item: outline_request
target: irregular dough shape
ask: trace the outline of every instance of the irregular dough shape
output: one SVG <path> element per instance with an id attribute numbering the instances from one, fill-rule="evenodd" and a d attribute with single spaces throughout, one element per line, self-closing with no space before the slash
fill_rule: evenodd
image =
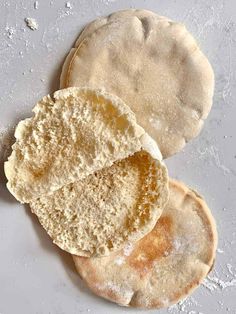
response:
<path id="1" fill-rule="evenodd" d="M 109 257 L 97 258 L 86 258 L 74 256 L 75 265 L 79 274 L 93 292 L 99 296 L 125 306 L 148 308 L 160 308 L 169 306 L 190 294 L 201 282 L 212 268 L 215 256 L 217 241 L 217 234 L 215 222 L 209 209 L 203 199 L 195 192 L 179 182 L 171 180 L 169 184 L 170 197 L 161 217 L 153 230 L 137 243 L 128 245 L 121 251 L 113 253 Z"/>
<path id="2" fill-rule="evenodd" d="M 134 113 L 117 97 L 101 91 L 84 88 L 68 88 L 54 93 L 53 98 L 46 96 L 33 108 L 34 116 L 19 123 L 15 132 L 16 141 L 12 148 L 12 153 L 5 165 L 5 173 L 8 180 L 7 186 L 11 193 L 21 202 L 28 202 L 45 194 L 50 194 L 67 184 L 83 178 L 100 169 L 111 166 L 115 161 L 125 158 L 142 149 L 141 137 L 145 136 L 144 130 L 137 125 Z"/>
<path id="3" fill-rule="evenodd" d="M 87 86 L 104 89 L 120 97 L 128 104 L 135 113 L 139 124 L 157 141 L 164 158 L 168 157 L 181 150 L 186 142 L 198 135 L 211 107 L 214 87 L 214 76 L 213 71 L 207 59 L 200 50 L 196 42 L 183 25 L 158 16 L 152 12 L 141 10 L 126 10 L 94 22 L 84 30 L 78 40 L 75 48 L 73 48 L 66 61 L 61 75 L 61 87 L 76 86 Z"/>
<path id="4" fill-rule="evenodd" d="M 44 196 L 30 203 L 31 210 L 38 216 L 40 222 L 52 239 L 54 243 L 64 250 L 70 253 L 85 256 L 103 256 L 121 248 L 129 241 L 137 241 L 153 229 L 157 220 L 160 216 L 168 198 L 168 183 L 167 172 L 165 166 L 155 158 L 155 154 L 151 155 L 147 152 L 143 150 L 127 158 L 116 162 L 111 167 L 103 169 L 83 179 L 70 184 L 55 192 L 49 196 Z"/>

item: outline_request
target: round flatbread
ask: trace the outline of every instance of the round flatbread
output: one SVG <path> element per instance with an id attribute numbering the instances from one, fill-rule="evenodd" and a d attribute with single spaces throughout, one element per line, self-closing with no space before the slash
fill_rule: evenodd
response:
<path id="1" fill-rule="evenodd" d="M 209 209 L 203 199 L 194 191 L 177 181 L 171 180 L 169 184 L 170 192 L 169 201 L 155 227 L 148 235 L 136 243 L 127 245 L 123 250 L 113 253 L 109 257 L 97 258 L 86 258 L 73 256 L 77 271 L 93 292 L 99 296 L 125 306 L 148 308 L 160 308 L 169 306 L 190 294 L 201 282 L 212 268 L 215 256 L 217 241 L 217 234 L 215 222 Z"/>
<path id="2" fill-rule="evenodd" d="M 147 10 L 129 9 L 128 10 L 124 10 L 118 11 L 109 15 L 110 16 L 102 17 L 98 18 L 90 23 L 83 29 L 75 43 L 75 47 L 71 49 L 69 53 L 66 58 L 62 68 L 62 72 L 60 78 L 60 87 L 63 88 L 67 85 L 67 78 L 68 68 L 70 65 L 72 59 L 76 51 L 76 50 L 85 38 L 86 37 L 88 37 L 99 28 L 107 24 L 114 22 L 118 23 L 118 20 L 120 20 L 122 24 L 122 19 L 127 18 L 129 18 L 135 16 L 139 18 L 143 18 L 148 17 L 151 15 L 155 15 L 157 19 L 163 19 L 171 21 L 166 17 L 157 15 L 153 12 Z"/>
<path id="3" fill-rule="evenodd" d="M 76 46 L 67 59 L 62 74 L 61 87 L 76 86 L 82 86 L 99 87 L 121 97 L 135 113 L 139 124 L 156 140 L 164 157 L 168 157 L 181 150 L 186 142 L 198 135 L 203 125 L 203 121 L 207 116 L 211 108 L 214 85 L 214 77 L 212 69 L 207 59 L 200 50 L 196 42 L 183 25 L 158 16 L 152 12 L 141 10 L 129 10 L 122 13 L 116 13 L 104 19 L 100 19 L 87 27 L 78 40 Z"/>
<path id="4" fill-rule="evenodd" d="M 62 88 L 66 85 L 68 68 L 76 50 L 85 38 L 89 36 L 99 28 L 105 25 L 106 24 L 119 20 L 122 22 L 122 19 L 131 17 L 135 16 L 139 18 L 143 18 L 148 17 L 151 15 L 155 15 L 157 19 L 163 19 L 168 20 L 168 18 L 161 16 L 158 15 L 153 12 L 146 10 L 129 9 L 127 10 L 123 10 L 115 12 L 108 16 L 98 18 L 90 23 L 83 29 L 75 43 L 75 48 L 72 48 L 67 56 L 62 68 L 62 72 L 60 78 L 60 87 Z"/>
<path id="5" fill-rule="evenodd" d="M 70 253 L 85 256 L 103 256 L 121 248 L 129 241 L 137 241 L 153 229 L 168 199 L 168 181 L 166 168 L 161 162 L 154 158 L 147 151 L 143 150 L 127 158 L 116 162 L 110 167 L 106 168 L 94 173 L 82 180 L 79 180 L 66 186 L 49 196 L 43 196 L 36 200 L 30 203 L 31 210 L 38 216 L 40 222 L 52 239 L 54 243 L 64 250 Z"/>
<path id="6" fill-rule="evenodd" d="M 122 24 L 123 19 L 126 18 L 131 18 L 135 16 L 136 17 L 140 19 L 150 18 L 148 17 L 152 16 L 156 19 L 172 21 L 168 18 L 163 16 L 161 16 L 153 12 L 147 10 L 129 9 L 127 10 L 123 10 L 115 12 L 105 17 L 102 17 L 98 18 L 87 25 L 83 30 L 79 36 L 75 44 L 75 47 L 78 47 L 85 37 L 89 36 L 99 28 L 106 24 L 108 24 L 114 22 L 118 22 L 119 19 Z"/>

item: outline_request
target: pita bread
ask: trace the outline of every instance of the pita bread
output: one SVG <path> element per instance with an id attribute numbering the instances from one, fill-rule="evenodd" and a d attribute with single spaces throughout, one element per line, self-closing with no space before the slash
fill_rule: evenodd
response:
<path id="1" fill-rule="evenodd" d="M 153 12 L 146 10 L 133 9 L 129 9 L 127 10 L 123 10 L 115 12 L 105 17 L 102 17 L 98 18 L 87 25 L 83 30 L 79 36 L 75 44 L 75 47 L 78 47 L 85 37 L 89 36 L 99 28 L 106 24 L 113 22 L 118 22 L 119 19 L 122 23 L 123 18 L 131 18 L 135 16 L 141 19 L 145 18 L 149 18 L 151 16 L 158 19 L 162 19 L 166 20 L 171 21 L 168 17 L 161 16 Z"/>
<path id="2" fill-rule="evenodd" d="M 153 12 L 146 10 L 128 9 L 130 10 L 123 10 L 113 13 L 110 15 L 106 17 L 100 17 L 88 24 L 83 30 L 76 41 L 75 46 L 75 48 L 72 48 L 67 56 L 62 68 L 62 71 L 60 79 L 60 85 L 63 89 L 66 85 L 67 76 L 68 68 L 76 50 L 85 38 L 88 37 L 99 28 L 105 25 L 115 21 L 120 20 L 122 21 L 123 18 L 129 18 L 135 16 L 139 18 L 145 18 L 151 16 L 149 15 L 154 15 L 159 19 L 164 19 L 168 20 L 168 18 L 161 16 L 158 15 Z"/>
<path id="3" fill-rule="evenodd" d="M 94 22 L 85 29 L 66 61 L 61 78 L 61 87 L 76 86 L 87 86 L 104 89 L 120 97 L 126 102 L 135 113 L 139 124 L 157 141 L 164 158 L 168 157 L 181 150 L 188 141 L 198 135 L 211 108 L 214 85 L 214 75 L 211 67 L 207 59 L 200 50 L 196 42 L 183 25 L 158 16 L 152 12 L 144 11 L 128 10 Z"/>
<path id="4" fill-rule="evenodd" d="M 155 227 L 152 231 L 137 243 L 128 245 L 121 251 L 113 253 L 109 257 L 93 258 L 73 257 L 77 271 L 93 292 L 97 295 L 124 306 L 147 308 L 163 308 L 177 302 L 191 293 L 202 281 L 211 269 L 214 261 L 217 242 L 217 235 L 216 226 L 211 213 L 204 200 L 194 191 L 177 181 L 171 180 L 169 185 L 170 191 L 169 201 Z"/>
<path id="5" fill-rule="evenodd" d="M 65 186 L 49 196 L 43 196 L 36 200 L 30 203 L 31 210 L 38 216 L 40 222 L 52 239 L 54 243 L 64 250 L 70 253 L 85 256 L 103 256 L 121 248 L 129 241 L 136 241 L 152 230 L 161 214 L 164 207 L 168 199 L 168 185 L 167 172 L 165 166 L 159 161 L 154 158 L 147 152 L 143 150 L 127 158 L 113 164 L 111 167 L 105 168 L 85 178 Z"/>
<path id="6" fill-rule="evenodd" d="M 5 173 L 8 180 L 7 186 L 10 192 L 21 202 L 28 202 L 45 194 L 49 194 L 74 181 L 81 179 L 98 170 L 110 166 L 116 161 L 127 157 L 142 149 L 142 141 L 147 138 L 143 129 L 137 125 L 134 113 L 117 97 L 101 91 L 84 88 L 70 88 L 55 92 L 52 99 L 48 94 L 33 108 L 34 116 L 19 123 L 15 131 L 16 143 L 12 146 L 13 151 L 5 165 Z"/>

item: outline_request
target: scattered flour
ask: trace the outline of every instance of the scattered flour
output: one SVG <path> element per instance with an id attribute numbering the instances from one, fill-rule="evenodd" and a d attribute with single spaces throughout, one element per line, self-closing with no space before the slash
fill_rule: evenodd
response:
<path id="1" fill-rule="evenodd" d="M 134 293 L 133 290 L 128 287 L 126 287 L 113 283 L 115 282 L 109 281 L 103 285 L 101 285 L 97 284 L 96 287 L 100 290 L 110 290 L 117 294 L 127 299 L 128 302 L 132 297 Z"/>
<path id="2" fill-rule="evenodd" d="M 72 6 L 70 2 L 66 2 L 65 7 L 69 9 L 72 9 Z"/>
<path id="3" fill-rule="evenodd" d="M 169 307 L 168 309 L 168 313 L 175 314 L 183 312 L 183 313 L 194 314 L 204 314 L 198 311 L 190 309 L 195 306 L 199 306 L 199 305 L 196 300 L 193 297 L 189 297 L 182 300 L 176 304 Z"/>
<path id="4" fill-rule="evenodd" d="M 124 264 L 125 260 L 125 257 L 123 256 L 118 256 L 114 261 L 114 263 L 120 266 L 120 265 Z"/>
<path id="5" fill-rule="evenodd" d="M 127 243 L 123 249 L 123 252 L 125 256 L 129 256 L 132 252 L 134 248 L 132 243 Z"/>
<path id="6" fill-rule="evenodd" d="M 91 309 L 87 308 L 88 309 L 84 309 L 78 308 L 77 311 L 79 313 L 87 313 L 91 312 Z"/>
<path id="7" fill-rule="evenodd" d="M 224 281 L 215 276 L 213 277 L 209 276 L 203 281 L 202 285 L 211 292 L 218 290 L 223 290 L 229 287 L 236 287 L 236 278 L 232 279 L 229 281 Z"/>
<path id="8" fill-rule="evenodd" d="M 162 127 L 162 124 L 160 120 L 156 118 L 151 117 L 149 120 L 149 121 L 153 128 L 154 128 L 159 131 Z"/>
<path id="9" fill-rule="evenodd" d="M 36 20 L 32 18 L 25 18 L 25 22 L 28 28 L 29 27 L 32 31 L 33 29 L 33 31 L 38 29 L 38 24 Z"/>
<path id="10" fill-rule="evenodd" d="M 177 239 L 176 238 L 173 242 L 174 250 L 178 252 L 180 249 L 182 245 L 182 243 L 180 242 L 183 242 Z"/>
<path id="11" fill-rule="evenodd" d="M 173 241 L 173 249 L 172 254 L 189 254 L 196 253 L 198 250 L 198 243 L 194 237 L 186 237 L 183 236 L 179 237 L 175 237 L 175 239 Z"/>
<path id="12" fill-rule="evenodd" d="M 218 149 L 215 146 L 211 145 L 208 149 L 208 147 L 205 149 L 201 151 L 202 150 L 198 150 L 199 155 L 200 153 L 200 158 L 208 157 L 207 156 L 207 155 L 213 158 L 214 162 L 217 167 L 223 171 L 224 175 L 226 175 L 230 173 L 230 169 L 225 166 L 222 162 L 220 158 Z"/>
<path id="13" fill-rule="evenodd" d="M 227 288 L 232 287 L 236 287 L 236 276 L 235 267 L 229 263 L 227 263 L 226 266 L 228 273 L 226 276 L 227 278 L 232 277 L 228 280 L 224 280 L 220 279 L 217 275 L 217 272 L 215 271 L 213 276 L 207 276 L 207 278 L 203 281 L 202 285 L 209 291 L 212 293 L 212 292 L 225 290 Z"/>
<path id="14" fill-rule="evenodd" d="M 107 5 L 110 5 L 108 4 L 113 3 L 117 1 L 118 0 L 103 0 L 102 2 Z"/>
<path id="15" fill-rule="evenodd" d="M 66 18 L 64 17 L 73 16 L 74 14 L 74 13 L 70 8 L 65 11 L 61 10 L 59 11 L 59 15 L 57 19 L 57 21 L 61 21 L 59 20 Z"/>
<path id="16" fill-rule="evenodd" d="M 220 292 L 228 288 L 235 288 L 236 286 L 236 274 L 235 269 L 232 264 L 226 264 L 226 265 L 228 272 L 231 276 L 232 277 L 228 280 L 223 280 L 219 278 L 218 278 L 215 273 L 213 276 L 209 276 L 203 281 L 202 286 L 212 293 L 218 291 Z M 203 313 L 198 311 L 200 310 L 192 310 L 193 306 L 198 306 L 199 308 L 199 304 L 192 298 L 194 297 L 189 297 L 168 308 L 168 312 L 172 314 L 184 313 L 193 314 L 201 314 Z M 218 301 L 219 305 L 223 306 L 223 302 Z M 226 276 L 229 277 L 229 275 Z"/>
<path id="17" fill-rule="evenodd" d="M 233 268 L 235 268 L 230 264 L 228 263 L 226 266 L 228 270 L 229 274 L 230 274 L 235 277 L 236 277 L 236 273 L 233 272 Z"/>
<path id="18" fill-rule="evenodd" d="M 39 3 L 40 2 L 36 1 L 34 3 L 34 9 L 36 9 L 37 11 L 39 4 Z"/>

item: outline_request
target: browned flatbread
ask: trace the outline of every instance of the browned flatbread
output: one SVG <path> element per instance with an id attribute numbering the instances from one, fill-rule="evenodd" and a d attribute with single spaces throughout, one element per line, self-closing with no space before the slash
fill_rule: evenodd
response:
<path id="1" fill-rule="evenodd" d="M 94 293 L 109 300 L 125 306 L 148 308 L 160 308 L 169 306 L 190 294 L 201 282 L 212 268 L 215 256 L 217 241 L 217 234 L 215 222 L 205 201 L 195 192 L 179 182 L 172 180 L 170 184 L 170 199 L 161 217 L 152 231 L 141 240 L 134 244 L 127 246 L 121 251 L 113 253 L 109 257 L 95 258 L 73 257 L 78 272 Z"/>

